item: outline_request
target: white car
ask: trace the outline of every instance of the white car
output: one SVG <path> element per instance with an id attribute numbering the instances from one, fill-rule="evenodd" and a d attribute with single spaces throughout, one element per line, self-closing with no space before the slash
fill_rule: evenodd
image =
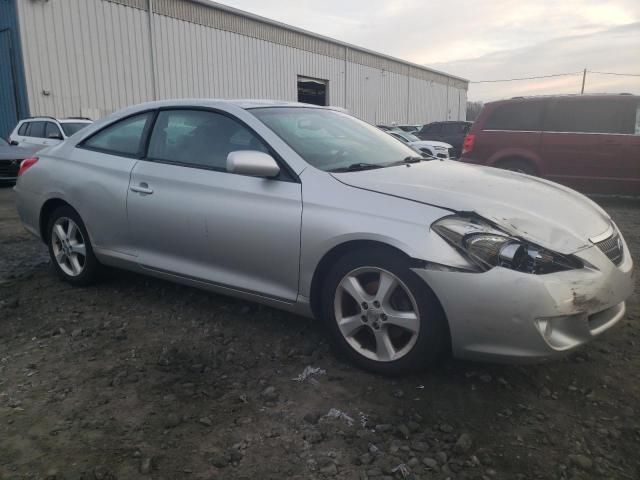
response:
<path id="1" fill-rule="evenodd" d="M 421 140 L 411 133 L 401 130 L 400 128 L 387 130 L 390 135 L 408 145 L 408 146 L 421 153 L 425 153 L 433 157 L 444 159 L 449 159 L 453 148 L 451 145 L 443 142 L 427 140 Z"/>
<path id="2" fill-rule="evenodd" d="M 9 138 L 10 144 L 15 146 L 34 147 L 43 148 L 59 144 L 80 130 L 93 123 L 90 119 L 77 117 L 61 119 L 45 116 L 33 117 L 19 121 Z"/>

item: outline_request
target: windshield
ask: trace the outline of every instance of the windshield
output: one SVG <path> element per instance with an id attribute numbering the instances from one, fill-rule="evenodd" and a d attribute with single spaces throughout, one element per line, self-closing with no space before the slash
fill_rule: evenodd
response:
<path id="1" fill-rule="evenodd" d="M 418 137 L 411 133 L 399 129 L 397 130 L 392 130 L 388 133 L 393 133 L 405 139 L 405 141 L 412 142 L 421 140 Z"/>
<path id="2" fill-rule="evenodd" d="M 400 162 L 409 157 L 416 157 L 416 152 L 379 129 L 353 117 L 338 111 L 298 107 L 287 107 L 275 108 L 255 108 L 250 111 L 281 138 L 308 163 L 319 169 L 326 171 L 338 171 L 348 169 L 356 165 L 374 167 L 383 167 Z"/>
<path id="3" fill-rule="evenodd" d="M 80 123 L 61 123 L 62 128 L 66 136 L 69 137 L 71 136 L 82 129 L 90 125 L 90 123 L 82 122 L 83 123 L 78 122 Z"/>

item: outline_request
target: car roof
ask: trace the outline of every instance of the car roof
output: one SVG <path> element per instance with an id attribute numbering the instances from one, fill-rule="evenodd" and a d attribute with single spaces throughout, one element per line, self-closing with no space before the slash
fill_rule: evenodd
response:
<path id="1" fill-rule="evenodd" d="M 66 123 L 93 123 L 93 121 L 87 118 L 76 118 L 72 117 L 59 119 L 54 117 L 48 116 L 35 116 L 21 119 L 19 123 L 22 123 L 28 121 L 56 121 L 61 124 Z"/>
<path id="2" fill-rule="evenodd" d="M 589 93 L 587 94 L 565 94 L 547 95 L 525 96 L 518 96 L 507 99 L 503 99 L 484 103 L 487 105 L 495 105 L 505 103 L 509 103 L 525 101 L 540 101 L 552 99 L 598 99 L 621 98 L 625 98 L 636 99 L 640 98 L 640 95 L 636 95 L 627 93 Z"/>
<path id="3" fill-rule="evenodd" d="M 435 121 L 425 125 L 425 126 L 437 124 L 461 124 L 459 123 L 466 124 L 470 124 L 474 122 L 463 120 L 448 120 L 446 121 Z"/>
<path id="4" fill-rule="evenodd" d="M 136 109 L 141 109 L 158 108 L 176 106 L 192 106 L 196 105 L 212 107 L 224 105 L 232 105 L 244 109 L 275 107 L 300 107 L 326 109 L 345 111 L 342 108 L 333 106 L 320 106 L 311 104 L 296 102 L 265 99 L 226 99 L 204 98 L 187 98 L 183 99 L 171 99 L 147 102 L 139 105 L 131 106 Z"/>
<path id="5" fill-rule="evenodd" d="M 59 123 L 63 124 L 66 123 L 93 123 L 93 121 L 89 119 L 85 118 L 66 118 L 64 119 L 58 119 Z"/>

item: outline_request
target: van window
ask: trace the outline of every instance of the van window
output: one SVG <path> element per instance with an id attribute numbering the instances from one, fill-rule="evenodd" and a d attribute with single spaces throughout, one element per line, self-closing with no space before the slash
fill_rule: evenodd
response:
<path id="1" fill-rule="evenodd" d="M 538 131 L 542 130 L 542 118 L 546 102 L 540 101 L 523 101 L 519 102 L 510 102 L 496 107 L 490 114 L 484 125 L 484 130 L 532 131 Z"/>
<path id="2" fill-rule="evenodd" d="M 545 131 L 556 132 L 595 133 L 633 134 L 635 130 L 636 116 L 636 106 L 635 102 L 616 99 L 588 99 L 582 100 L 568 99 L 555 101 L 550 107 L 545 126 Z"/>

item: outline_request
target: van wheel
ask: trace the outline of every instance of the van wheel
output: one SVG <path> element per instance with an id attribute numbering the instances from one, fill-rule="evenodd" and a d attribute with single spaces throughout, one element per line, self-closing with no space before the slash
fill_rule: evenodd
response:
<path id="1" fill-rule="evenodd" d="M 529 161 L 520 159 L 512 159 L 501 162 L 496 166 L 499 168 L 520 173 L 534 176 L 538 176 L 538 172 L 535 168 Z"/>
<path id="2" fill-rule="evenodd" d="M 322 295 L 322 316 L 328 327 L 334 347 L 350 361 L 370 371 L 387 375 L 398 375 L 426 368 L 448 350 L 450 344 L 448 327 L 444 313 L 435 295 L 419 276 L 412 271 L 410 261 L 401 255 L 386 249 L 366 249 L 348 253 L 336 262 L 324 280 Z"/>
<path id="3" fill-rule="evenodd" d="M 53 266 L 59 276 L 65 281 L 75 286 L 85 286 L 95 282 L 99 275 L 100 265 L 94 254 L 87 231 L 78 213 L 69 206 L 63 206 L 56 209 L 49 220 L 47 232 L 48 236 L 48 248 Z"/>

